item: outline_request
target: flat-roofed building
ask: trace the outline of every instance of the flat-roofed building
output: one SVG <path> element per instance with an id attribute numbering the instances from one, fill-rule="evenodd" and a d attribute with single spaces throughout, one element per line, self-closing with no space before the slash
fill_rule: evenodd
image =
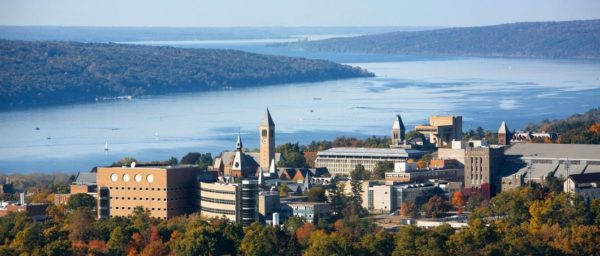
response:
<path id="1" fill-rule="evenodd" d="M 286 204 L 291 208 L 293 215 L 299 217 L 304 218 L 307 222 L 311 222 L 311 223 L 315 222 L 320 218 L 326 215 L 331 211 L 331 207 L 329 203 L 319 202 L 293 202 L 295 203 L 290 203 Z"/>
<path id="2" fill-rule="evenodd" d="M 518 143 L 506 148 L 504 153 L 506 161 L 503 169 L 502 186 L 502 191 L 518 187 L 528 182 L 543 183 L 547 176 L 561 177 L 565 178 L 573 174 L 600 173 L 600 145 L 584 144 L 559 144 L 525 143 Z"/>
<path id="3" fill-rule="evenodd" d="M 153 166 L 135 167 L 134 163 L 131 167 L 97 167 L 97 180 L 99 199 L 99 218 L 106 218 L 116 216 L 127 216 L 133 213 L 134 208 L 140 206 L 149 211 L 151 217 L 166 219 L 179 215 L 192 213 L 198 210 L 198 179 L 202 170 L 196 166 Z"/>
<path id="4" fill-rule="evenodd" d="M 240 224 L 247 226 L 256 221 L 259 221 L 259 194 L 258 181 L 251 179 L 245 179 L 238 183 L 234 183 L 216 182 L 212 183 L 206 182 L 200 182 L 200 214 L 209 218 L 219 218 L 223 217 Z"/>
<path id="5" fill-rule="evenodd" d="M 96 173 L 88 172 L 79 172 L 74 182 L 70 186 L 70 195 L 81 193 L 91 195 L 96 198 L 97 196 L 97 177 Z"/>
<path id="6" fill-rule="evenodd" d="M 418 125 L 415 127 L 416 131 L 428 136 L 429 138 L 429 142 L 434 144 L 438 147 L 449 147 L 452 141 L 454 140 L 458 141 L 462 140 L 462 116 L 430 116 L 429 121 L 429 125 Z"/>
<path id="7" fill-rule="evenodd" d="M 350 175 L 350 172 L 354 170 L 356 165 L 360 164 L 364 166 L 367 171 L 372 172 L 375 166 L 379 162 L 387 161 L 396 162 L 403 162 L 411 158 L 415 159 L 420 157 L 426 153 L 417 149 L 394 148 L 359 148 L 339 147 L 317 152 L 316 167 L 326 167 L 329 173 L 337 175 Z"/>
<path id="8" fill-rule="evenodd" d="M 0 206 L 0 217 L 3 217 L 11 213 L 16 212 L 23 212 L 34 220 L 38 221 L 42 221 L 48 218 L 47 217 L 46 210 L 49 204 L 41 203 L 25 204 L 15 203 L 5 203 L 3 202 Z"/>
<path id="9" fill-rule="evenodd" d="M 215 183 L 201 182 L 200 185 L 200 214 L 209 218 L 219 218 L 223 217 L 235 222 L 241 222 L 241 211 L 239 203 L 241 195 L 239 184 L 216 182 Z"/>
<path id="10" fill-rule="evenodd" d="M 470 192 L 481 192 L 484 196 L 489 197 L 494 195 L 499 184 L 500 169 L 504 159 L 504 149 L 501 147 L 467 147 L 465 151 L 464 182 L 465 189 Z"/>

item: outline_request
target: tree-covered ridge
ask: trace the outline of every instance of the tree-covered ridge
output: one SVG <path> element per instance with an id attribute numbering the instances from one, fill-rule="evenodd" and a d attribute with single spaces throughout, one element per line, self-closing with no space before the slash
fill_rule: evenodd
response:
<path id="1" fill-rule="evenodd" d="M 200 91 L 266 85 L 284 83 L 308 82 L 358 77 L 374 76 L 365 70 L 328 61 L 255 54 L 232 50 L 202 49 L 186 49 L 166 47 L 112 44 L 42 41 L 36 42 L 0 40 L 0 108 L 86 101 L 90 101 L 97 98 L 127 95 L 138 96 L 142 95 Z"/>
<path id="2" fill-rule="evenodd" d="M 478 27 L 453 28 L 411 32 L 396 32 L 347 38 L 336 38 L 324 40 L 294 43 L 303 48 L 312 50 L 342 52 L 361 52 L 387 54 L 467 56 L 521 57 L 544 58 L 569 58 L 600 59 L 600 20 L 589 20 L 587 21 L 544 22 L 530 22 Z"/>
<path id="3" fill-rule="evenodd" d="M 600 144 L 600 108 L 593 108 L 582 114 L 575 114 L 565 119 L 559 119 L 551 120 L 547 119 L 542 121 L 538 124 L 528 124 L 524 129 L 528 131 L 549 132 L 553 132 L 558 134 L 558 138 L 554 141 L 539 139 L 532 141 L 538 143 L 544 142 L 547 143 L 574 144 Z"/>

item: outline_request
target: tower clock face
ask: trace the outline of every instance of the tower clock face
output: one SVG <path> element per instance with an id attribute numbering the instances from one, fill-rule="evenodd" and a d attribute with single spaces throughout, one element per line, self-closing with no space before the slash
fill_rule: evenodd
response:
<path id="1" fill-rule="evenodd" d="M 266 138 L 263 138 L 262 142 L 265 143 L 267 142 Z"/>

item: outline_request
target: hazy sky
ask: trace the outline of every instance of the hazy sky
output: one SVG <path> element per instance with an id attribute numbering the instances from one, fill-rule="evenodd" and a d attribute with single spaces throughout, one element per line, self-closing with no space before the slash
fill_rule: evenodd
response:
<path id="1" fill-rule="evenodd" d="M 433 0 L 386 0 L 357 1 L 353 0 L 216 0 L 212 1 L 190 0 L 6 0 L 0 0 L 0 25 L 53 25 L 76 26 L 261 26 L 455 26 L 470 26 L 496 24 L 523 21 L 573 20 L 578 19 L 600 19 L 600 0 Z"/>

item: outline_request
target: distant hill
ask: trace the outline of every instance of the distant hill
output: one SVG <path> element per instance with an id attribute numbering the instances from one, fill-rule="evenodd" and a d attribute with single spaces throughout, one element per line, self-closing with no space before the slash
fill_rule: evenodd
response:
<path id="1" fill-rule="evenodd" d="M 325 80 L 372 76 L 374 75 L 362 69 L 327 61 L 263 55 L 231 50 L 199 49 L 113 44 L 62 42 L 45 41 L 37 42 L 0 40 L 0 108 L 91 101 L 97 98 L 130 95 L 134 96 L 180 92 L 190 92 L 286 83 L 321 81 Z"/>
<path id="2" fill-rule="evenodd" d="M 426 31 L 404 32 L 395 32 L 346 38 L 338 38 L 316 41 L 299 42 L 290 44 L 309 50 L 337 52 L 353 52 L 387 54 L 458 56 L 516 57 L 547 58 L 567 58 L 600 59 L 600 20 L 589 20 L 585 21 L 545 22 L 534 22 L 507 24 L 491 26 L 440 29 Z"/>

